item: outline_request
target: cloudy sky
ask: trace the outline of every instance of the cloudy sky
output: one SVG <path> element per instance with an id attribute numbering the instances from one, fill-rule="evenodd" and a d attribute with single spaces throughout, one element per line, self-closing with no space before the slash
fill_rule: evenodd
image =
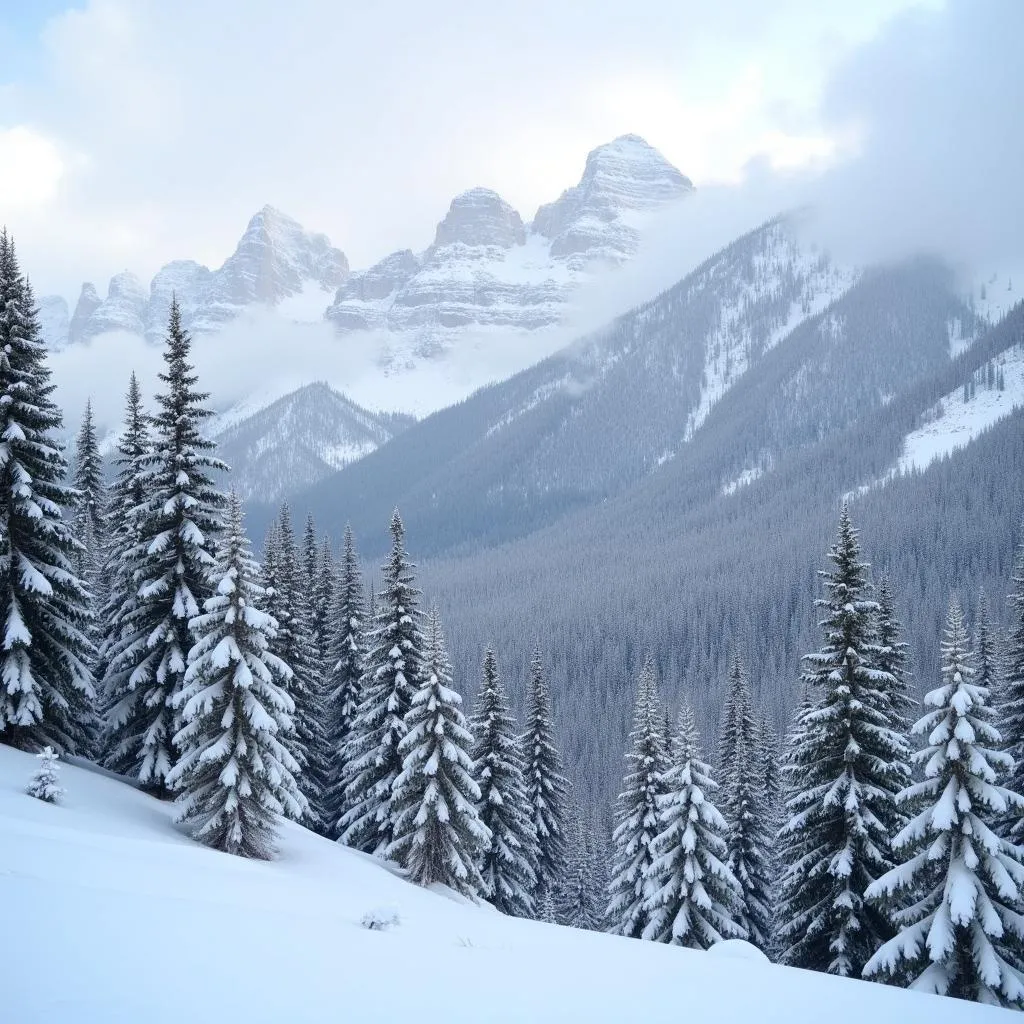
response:
<path id="1" fill-rule="evenodd" d="M 250 215 L 268 201 L 331 237 L 359 268 L 398 247 L 425 247 L 453 194 L 477 184 L 492 186 L 528 217 L 579 177 L 587 150 L 626 131 L 643 134 L 701 187 L 741 182 L 754 168 L 780 175 L 844 168 L 846 188 L 872 189 L 888 149 L 909 168 L 936 155 L 954 134 L 948 131 L 923 153 L 905 135 L 949 69 L 946 103 L 958 104 L 963 68 L 954 60 L 963 18 L 982 22 L 998 57 L 1014 36 L 998 19 L 1020 22 L 1018 1 L 864 0 L 849 2 L 731 0 L 612 3 L 529 0 L 507 5 L 396 0 L 368 5 L 321 0 L 76 0 L 0 0 L 0 216 L 16 234 L 23 261 L 41 293 L 57 291 L 73 301 L 83 277 L 103 286 L 111 274 L 128 267 L 146 278 L 168 259 L 189 256 L 216 266 L 229 254 Z M 985 61 L 969 94 L 977 121 L 1019 99 L 1019 60 L 1009 51 L 1002 96 L 988 97 L 994 61 Z M 869 139 L 882 139 L 874 163 L 864 158 Z"/>

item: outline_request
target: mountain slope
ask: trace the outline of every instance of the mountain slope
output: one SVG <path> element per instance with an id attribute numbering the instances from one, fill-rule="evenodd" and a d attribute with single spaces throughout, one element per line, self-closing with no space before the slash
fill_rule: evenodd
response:
<path id="1" fill-rule="evenodd" d="M 788 222 L 774 221 L 732 244 L 667 292 L 567 350 L 420 423 L 405 436 L 299 497 L 328 529 L 340 515 L 351 516 L 358 532 L 368 532 L 398 503 L 411 530 L 423 536 L 426 554 L 493 543 L 530 532 L 577 508 L 587 507 L 632 487 L 666 463 L 683 459 L 693 495 L 713 494 L 741 476 L 762 472 L 787 449 L 813 443 L 887 401 L 906 384 L 949 362 L 948 325 L 954 319 L 975 329 L 978 321 L 954 295 L 951 276 L 936 264 L 921 260 L 859 276 L 802 247 Z M 340 494 L 351 495 L 350 508 L 341 511 Z"/>
<path id="2" fill-rule="evenodd" d="M 243 498 L 271 502 L 321 480 L 333 472 L 376 449 L 409 425 L 411 418 L 390 414 L 377 414 L 364 409 L 324 383 L 319 382 L 304 386 L 244 418 L 237 419 L 229 414 L 214 423 L 210 433 L 219 445 L 219 456 L 231 466 L 230 484 Z"/>
<path id="3" fill-rule="evenodd" d="M 241 860 L 194 845 L 170 824 L 171 807 L 110 778 L 65 765 L 61 775 L 67 794 L 62 806 L 45 805 L 21 792 L 35 767 L 32 756 L 0 746 L 0 833 L 5 837 L 0 897 L 9 925 L 0 931 L 0 961 L 19 984 L 9 986 L 3 1004 L 10 1021 L 93 1024 L 249 1021 L 302 1023 L 326 1020 L 476 1022 L 677 1020 L 681 1005 L 696 1019 L 745 1024 L 765 1019 L 765 1005 L 790 1024 L 898 1019 L 906 1024 L 953 1024 L 1010 1019 L 1010 1014 L 956 1001 L 766 964 L 741 943 L 705 953 L 515 919 L 407 884 L 373 860 L 286 823 L 280 859 L 267 863 Z M 390 931 L 370 932 L 358 924 L 363 915 L 385 904 L 395 909 L 401 921 Z M 176 951 L 161 970 L 153 970 L 154 949 Z M 495 977 L 528 979 L 528 983 L 505 985 L 495 1000 Z"/>

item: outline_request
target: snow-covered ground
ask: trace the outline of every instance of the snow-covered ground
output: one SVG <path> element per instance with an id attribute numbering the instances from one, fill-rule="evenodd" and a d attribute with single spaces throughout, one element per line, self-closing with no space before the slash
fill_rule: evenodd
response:
<path id="1" fill-rule="evenodd" d="M 1012 1018 L 1004 1011 L 766 964 L 746 945 L 730 943 L 717 952 L 702 953 L 502 917 L 491 909 L 414 887 L 372 860 L 287 824 L 280 859 L 271 863 L 244 861 L 194 845 L 171 825 L 170 808 L 120 782 L 70 765 L 63 767 L 64 803 L 51 807 L 23 793 L 36 759 L 0 745 L 0 977 L 4 982 L 0 1019 L 11 1024 L 156 1024 L 352 1022 L 679 1022 L 729 1022 L 958 1024 Z M 360 925 L 365 913 L 391 907 L 401 919 L 390 931 L 370 931 Z"/>
<path id="2" fill-rule="evenodd" d="M 965 446 L 983 431 L 1024 404 L 1024 349 L 1013 347 L 996 364 L 1003 372 L 1005 386 L 1003 390 L 978 384 L 971 399 L 965 403 L 962 386 L 949 393 L 924 414 L 923 425 L 904 438 L 903 451 L 895 470 L 896 474 L 925 469 L 932 462 Z"/>

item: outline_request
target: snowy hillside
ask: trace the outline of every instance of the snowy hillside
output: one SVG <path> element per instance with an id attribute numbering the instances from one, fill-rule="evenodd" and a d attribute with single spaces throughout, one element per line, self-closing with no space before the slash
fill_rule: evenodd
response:
<path id="1" fill-rule="evenodd" d="M 218 442 L 220 457 L 231 466 L 231 486 L 244 498 L 274 501 L 302 486 L 313 484 L 338 469 L 378 448 L 411 422 L 411 418 L 373 413 L 359 406 L 323 382 L 317 382 L 302 387 L 253 412 L 235 409 L 215 419 L 208 433 Z"/>
<path id="2" fill-rule="evenodd" d="M 0 932 L 0 958 L 7 979 L 2 1019 L 21 1024 L 171 1024 L 239 1021 L 298 1024 L 317 1021 L 530 1022 L 714 1021 L 718 1024 L 783 1021 L 789 1024 L 863 1024 L 864 1020 L 930 1024 L 1012 1019 L 1007 1011 L 766 964 L 746 944 L 728 944 L 717 952 L 703 953 L 514 919 L 448 896 L 416 888 L 369 859 L 288 824 L 277 862 L 245 861 L 198 846 L 175 831 L 168 806 L 117 781 L 69 765 L 62 768 L 63 806 L 47 805 L 22 793 L 35 765 L 32 756 L 0 746 L 0 896 L 6 925 Z M 400 923 L 385 932 L 361 927 L 363 916 L 384 907 L 397 913 Z"/>
<path id="3" fill-rule="evenodd" d="M 932 462 L 968 444 L 982 432 L 1024 404 L 1024 347 L 1017 345 L 983 367 L 964 385 L 947 394 L 922 415 L 922 425 L 904 438 L 903 452 L 894 471 L 900 473 L 924 469 Z"/>

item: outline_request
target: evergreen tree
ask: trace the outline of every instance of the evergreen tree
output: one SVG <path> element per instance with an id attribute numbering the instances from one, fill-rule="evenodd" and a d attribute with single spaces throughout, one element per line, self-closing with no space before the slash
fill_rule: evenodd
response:
<path id="1" fill-rule="evenodd" d="M 361 680 L 359 702 L 345 750 L 345 811 L 339 824 L 340 839 L 345 844 L 370 853 L 383 853 L 394 838 L 390 801 L 393 783 L 402 770 L 402 757 L 397 748 L 406 732 L 404 719 L 424 674 L 425 641 L 420 628 L 422 614 L 417 606 L 420 592 L 414 585 L 414 567 L 404 549 L 404 528 L 397 509 L 391 520 L 392 553 L 384 568 L 384 581 L 373 629 L 369 636 L 365 670 Z"/>
<path id="2" fill-rule="evenodd" d="M 394 782 L 392 792 L 393 839 L 387 849 L 387 856 L 406 868 L 412 881 L 424 886 L 439 883 L 474 899 L 486 890 L 476 860 L 492 839 L 476 808 L 482 793 L 473 778 L 474 765 L 469 752 L 473 739 L 461 709 L 462 699 L 452 686 L 451 671 L 436 609 L 428 619 L 427 647 L 422 678 L 405 719 L 406 731 L 397 748 L 404 759 L 402 770 Z"/>
<path id="3" fill-rule="evenodd" d="M 135 603 L 125 598 L 136 590 L 134 552 L 138 543 L 141 515 L 147 497 L 143 481 L 144 463 L 151 450 L 148 420 L 143 410 L 141 391 L 134 371 L 130 378 L 126 399 L 125 417 L 114 461 L 117 472 L 107 497 L 105 543 L 103 571 L 107 579 L 106 598 L 100 610 L 95 676 L 101 682 L 100 703 L 103 732 L 100 737 L 100 755 L 105 763 L 116 759 L 111 726 L 113 708 L 119 696 L 107 690 L 112 680 L 108 673 L 111 654 L 129 630 L 126 614 L 135 608 Z"/>
<path id="4" fill-rule="evenodd" d="M 77 439 L 74 480 L 74 485 L 78 493 L 75 520 L 75 532 L 83 547 L 78 559 L 78 571 L 80 576 L 88 581 L 95 597 L 96 586 L 103 581 L 100 569 L 105 538 L 104 521 L 104 510 L 107 504 L 102 469 L 91 404 L 88 399 Z"/>
<path id="5" fill-rule="evenodd" d="M 652 843 L 659 830 L 658 799 L 665 791 L 662 775 L 667 768 L 661 708 L 652 663 L 648 660 L 641 671 L 634 708 L 629 750 L 625 759 L 626 769 L 622 790 L 617 802 L 616 828 L 613 835 L 614 857 L 609 891 L 610 901 L 605 915 L 612 932 L 629 937 L 640 938 L 649 921 L 645 900 L 644 884 L 653 860 Z"/>
<path id="6" fill-rule="evenodd" d="M 767 905 L 769 916 L 769 941 L 764 950 L 773 961 L 779 957 L 778 928 L 778 881 L 782 870 L 775 840 L 783 823 L 783 784 L 781 776 L 781 755 L 778 737 L 768 722 L 762 721 L 760 725 L 762 762 L 762 801 L 766 833 L 769 840 L 765 860 L 766 875 L 769 883 Z"/>
<path id="7" fill-rule="evenodd" d="M 644 939 L 703 949 L 727 938 L 747 938 L 746 928 L 733 918 L 733 907 L 743 906 L 743 889 L 726 862 L 727 846 L 723 837 L 727 824 L 710 799 L 716 788 L 709 766 L 700 760 L 692 712 L 685 704 L 681 711 L 671 764 L 663 778 L 664 793 L 658 796 L 657 831 L 651 846 L 651 862 L 645 874 L 643 916 L 647 919 L 642 934 Z"/>
<path id="8" fill-rule="evenodd" d="M 66 791 L 59 785 L 59 757 L 52 747 L 47 746 L 36 755 L 39 764 L 26 790 L 26 794 L 47 803 L 58 803 Z"/>
<path id="9" fill-rule="evenodd" d="M 736 911 L 736 918 L 750 942 L 763 950 L 768 948 L 771 935 L 770 894 L 771 880 L 767 859 L 770 842 L 764 804 L 763 784 L 764 754 L 760 747 L 760 734 L 742 661 L 737 653 L 731 661 L 726 699 L 723 709 L 720 745 L 722 788 L 721 807 L 727 824 L 726 839 L 726 863 L 741 889 Z"/>
<path id="10" fill-rule="evenodd" d="M 365 651 L 362 580 L 351 528 L 346 526 L 341 564 L 333 594 L 331 617 L 332 623 L 332 638 L 327 660 L 328 672 L 326 683 L 329 714 L 329 787 L 326 802 L 327 821 L 331 825 L 333 837 L 338 838 L 340 821 L 346 809 L 345 797 L 347 745 L 359 704 L 361 679 L 364 669 Z"/>
<path id="11" fill-rule="evenodd" d="M 595 931 L 600 926 L 602 917 L 601 891 L 597 886 L 595 876 L 595 842 L 592 828 L 576 809 L 570 818 L 566 832 L 566 860 L 558 895 L 558 922 L 566 926 Z"/>
<path id="12" fill-rule="evenodd" d="M 74 509 L 75 493 L 64 484 L 67 466 L 57 434 L 63 419 L 52 398 L 53 389 L 31 289 L 20 272 L 13 243 L 4 230 L 0 235 L 0 609 L 5 631 L 0 652 L 0 741 L 30 751 L 50 746 L 72 754 L 90 749 L 94 724 L 94 690 L 90 662 L 93 652 L 87 633 L 90 627 L 89 593 L 74 571 L 83 549 L 63 516 Z"/>
<path id="13" fill-rule="evenodd" d="M 329 538 L 324 537 L 319 550 L 317 562 L 317 576 L 311 591 L 311 607 L 313 623 L 313 636 L 321 665 L 328 665 L 333 641 L 333 624 L 334 594 L 337 577 L 337 571 Z"/>
<path id="14" fill-rule="evenodd" d="M 1023 851 L 995 834 L 991 825 L 1010 807 L 1024 809 L 1024 799 L 1000 784 L 1011 766 L 1011 759 L 997 748 L 1000 742 L 986 688 L 976 683 L 962 613 L 954 600 L 949 611 L 943 645 L 942 685 L 925 695 L 926 710 L 912 732 L 926 738 L 926 746 L 914 756 L 925 777 L 900 793 L 900 801 L 915 814 L 893 841 L 903 861 L 870 886 L 868 896 L 876 900 L 899 902 L 895 918 L 900 930 L 865 964 L 865 977 L 885 976 L 915 989 L 998 1005 L 1020 1005 L 1024 997 L 1024 980 L 1012 951 L 1024 938 L 1024 919 L 1018 911 L 1024 878 Z"/>
<path id="15" fill-rule="evenodd" d="M 276 586 L 272 604 L 278 616 L 278 632 L 271 649 L 292 671 L 288 690 L 295 704 L 292 735 L 284 739 L 300 768 L 299 783 L 307 803 L 306 823 L 312 828 L 325 834 L 331 831 L 327 819 L 326 803 L 330 757 L 326 733 L 327 718 L 324 675 L 313 638 L 303 558 L 295 542 L 289 507 L 285 503 L 280 510 L 275 540 Z"/>
<path id="16" fill-rule="evenodd" d="M 890 838 L 900 818 L 894 799 L 909 779 L 909 752 L 905 738 L 890 727 L 895 715 L 890 696 L 897 686 L 893 675 L 876 667 L 880 652 L 874 640 L 877 604 L 868 599 L 867 565 L 860 561 L 858 539 L 844 503 L 836 542 L 830 550 L 831 571 L 822 572 L 828 597 L 815 603 L 826 613 L 821 623 L 826 644 L 819 652 L 805 656 L 805 683 L 814 694 L 814 704 L 804 712 L 786 763 L 789 820 L 781 832 L 786 869 L 782 879 L 779 935 L 785 963 L 856 978 L 879 944 L 891 935 L 891 925 L 882 909 L 865 901 L 866 888 L 892 866 Z"/>
<path id="17" fill-rule="evenodd" d="M 204 612 L 191 621 L 196 642 L 190 651 L 183 685 L 172 698 L 183 723 L 174 740 L 182 755 L 165 779 L 168 786 L 177 792 L 177 816 L 201 842 L 216 849 L 246 857 L 266 859 L 273 855 L 279 817 L 283 812 L 297 818 L 303 814 L 305 801 L 295 777 L 299 767 L 279 737 L 288 734 L 294 705 L 285 688 L 290 668 L 268 650 L 277 624 L 258 606 L 263 594 L 245 534 L 240 500 L 233 493 L 228 506 L 225 534 L 218 545 L 216 565 L 211 576 L 218 582 L 213 596 L 204 601 Z"/>
<path id="18" fill-rule="evenodd" d="M 1024 793 L 1024 537 L 1018 548 L 1012 579 L 1012 589 L 1008 599 L 1010 613 L 1003 667 L 1001 721 L 1005 752 L 1012 758 L 1013 763 L 1006 777 L 1006 787 L 1015 793 Z M 1024 845 L 1024 815 L 1014 809 L 1010 809 L 1008 826 L 1004 827 L 1004 835 L 1011 836 L 1018 845 Z"/>
<path id="19" fill-rule="evenodd" d="M 156 396 L 158 411 L 152 420 L 153 446 L 143 457 L 137 484 L 146 498 L 138 512 L 134 546 L 122 554 L 132 585 L 125 591 L 119 616 L 119 634 L 106 653 L 104 691 L 109 700 L 107 765 L 138 780 L 147 789 L 158 794 L 168 793 L 167 777 L 178 759 L 172 740 L 182 724 L 176 696 L 184 684 L 188 653 L 193 640 L 189 625 L 211 593 L 210 573 L 215 564 L 214 543 L 222 527 L 225 496 L 214 488 L 211 474 L 228 468 L 212 454 L 216 446 L 200 434 L 201 423 L 212 413 L 203 404 L 208 396 L 196 390 L 197 379 L 190 361 L 191 338 L 182 326 L 177 300 L 172 300 L 164 354 L 165 370 L 158 376 L 167 389 Z"/>
<path id="20" fill-rule="evenodd" d="M 535 838 L 533 856 L 539 892 L 553 891 L 564 864 L 564 820 L 568 784 L 562 772 L 561 758 L 555 743 L 550 696 L 544 672 L 540 649 L 536 647 L 530 664 L 530 678 L 527 699 L 527 727 L 520 743 L 524 754 L 526 794 L 532 818 Z"/>
<path id="21" fill-rule="evenodd" d="M 533 821 L 524 783 L 522 758 L 507 697 L 498 673 L 493 651 L 486 650 L 483 664 L 483 679 L 472 719 L 472 729 L 475 740 L 472 754 L 480 790 L 479 816 L 490 832 L 492 838 L 482 851 L 481 870 L 487 899 L 501 912 L 517 916 L 532 916 L 536 875 L 533 859 L 535 840 Z"/>
<path id="22" fill-rule="evenodd" d="M 891 730 L 906 734 L 910 725 L 909 717 L 914 705 L 909 695 L 910 672 L 908 646 L 903 637 L 903 629 L 895 609 L 895 602 L 888 574 L 883 574 L 879 582 L 874 641 L 877 647 L 874 662 L 876 668 L 892 677 L 893 682 L 886 687 L 887 680 L 880 679 L 881 688 L 888 698 L 891 708 L 889 722 Z"/>

